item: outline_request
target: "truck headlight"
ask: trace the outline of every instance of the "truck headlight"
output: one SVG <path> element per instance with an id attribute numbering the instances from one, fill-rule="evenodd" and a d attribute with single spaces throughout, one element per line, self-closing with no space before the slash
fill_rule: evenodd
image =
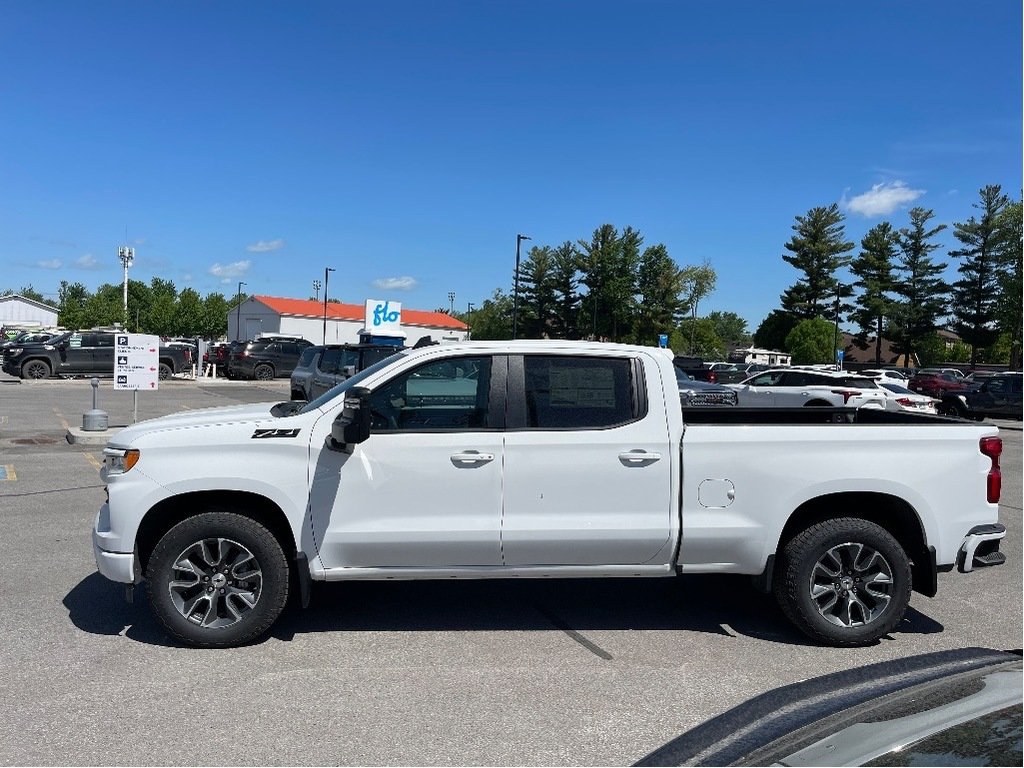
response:
<path id="1" fill-rule="evenodd" d="M 103 451 L 106 468 L 108 476 L 126 473 L 136 464 L 140 457 L 140 451 L 137 449 L 123 449 L 107 447 Z"/>
<path id="2" fill-rule="evenodd" d="M 15 357 L 23 353 L 23 348 L 13 347 L 15 348 L 10 348 L 6 351 L 6 355 L 10 357 Z"/>

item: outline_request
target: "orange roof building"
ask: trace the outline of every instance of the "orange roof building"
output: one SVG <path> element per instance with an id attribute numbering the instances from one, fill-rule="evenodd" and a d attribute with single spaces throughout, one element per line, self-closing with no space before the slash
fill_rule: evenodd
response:
<path id="1" fill-rule="evenodd" d="M 358 343 L 361 333 L 367 332 L 365 306 L 361 305 L 327 302 L 325 319 L 323 302 L 259 295 L 254 295 L 229 310 L 228 317 L 228 339 L 251 339 L 262 333 L 299 336 L 315 343 Z M 435 341 L 460 341 L 468 338 L 469 329 L 466 324 L 445 313 L 401 308 L 401 330 L 405 337 L 405 344 L 411 346 L 427 335 Z"/>

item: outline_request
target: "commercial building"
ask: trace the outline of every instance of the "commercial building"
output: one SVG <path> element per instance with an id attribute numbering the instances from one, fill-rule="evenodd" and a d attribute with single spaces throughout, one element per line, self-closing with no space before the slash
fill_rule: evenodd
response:
<path id="1" fill-rule="evenodd" d="M 58 311 L 55 307 L 15 294 L 0 296 L 0 326 L 14 326 L 28 328 L 49 328 L 56 327 L 58 322 Z"/>
<path id="2" fill-rule="evenodd" d="M 264 296 L 252 296 L 228 312 L 228 339 L 251 339 L 262 333 L 275 333 L 299 336 L 315 343 L 358 343 L 364 335 L 393 338 L 410 347 L 427 335 L 435 341 L 462 341 L 468 337 L 469 329 L 466 324 L 445 313 L 404 309 L 397 301 L 369 300 L 363 305 L 327 303 L 325 334 L 324 303 L 316 301 Z"/>

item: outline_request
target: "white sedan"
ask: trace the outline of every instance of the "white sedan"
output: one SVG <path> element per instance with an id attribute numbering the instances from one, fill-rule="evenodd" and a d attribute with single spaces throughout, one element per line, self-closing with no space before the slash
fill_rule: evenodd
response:
<path id="1" fill-rule="evenodd" d="M 913 392 L 905 387 L 888 381 L 883 380 L 878 382 L 882 391 L 886 393 L 891 410 L 906 410 L 920 413 L 937 414 L 937 404 L 942 401 L 935 398 Z"/>

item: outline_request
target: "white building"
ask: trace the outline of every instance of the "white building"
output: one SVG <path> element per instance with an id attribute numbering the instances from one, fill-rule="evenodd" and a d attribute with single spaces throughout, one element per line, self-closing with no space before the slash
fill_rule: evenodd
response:
<path id="1" fill-rule="evenodd" d="M 28 328 L 52 328 L 57 326 L 58 320 L 58 310 L 52 306 L 15 294 L 8 294 L 0 298 L 0 326 L 16 326 Z"/>
<path id="2" fill-rule="evenodd" d="M 337 303 L 327 303 L 326 340 L 324 328 L 324 303 L 316 301 L 262 296 L 252 296 L 228 312 L 228 340 L 255 338 L 259 333 L 276 333 L 300 336 L 314 343 L 357 343 L 367 327 L 367 306 Z M 468 337 L 469 328 L 462 322 L 444 313 L 404 309 L 394 302 L 390 302 L 390 307 L 396 307 L 400 315 L 398 322 L 406 345 L 411 346 L 424 337 L 429 336 L 435 341 L 462 341 Z"/>

